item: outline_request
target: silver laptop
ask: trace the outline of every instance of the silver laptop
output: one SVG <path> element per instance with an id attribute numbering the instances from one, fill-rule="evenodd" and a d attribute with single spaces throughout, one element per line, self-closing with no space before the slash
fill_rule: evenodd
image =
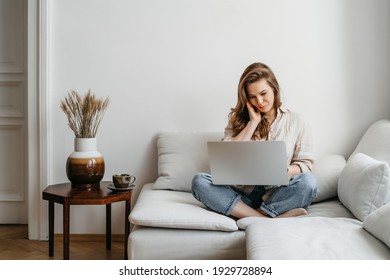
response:
<path id="1" fill-rule="evenodd" d="M 287 172 L 287 164 L 286 145 L 284 141 L 211 141 L 207 143 L 213 184 L 218 185 L 287 185 L 289 180 Z"/>

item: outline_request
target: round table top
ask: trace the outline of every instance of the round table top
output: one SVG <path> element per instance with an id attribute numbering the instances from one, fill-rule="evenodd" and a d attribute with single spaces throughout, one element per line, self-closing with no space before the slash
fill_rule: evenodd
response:
<path id="1" fill-rule="evenodd" d="M 131 190 L 113 190 L 109 188 L 111 183 L 110 181 L 102 181 L 95 186 L 89 187 L 72 186 L 71 182 L 57 184 L 53 185 L 49 185 L 43 192 L 43 199 L 48 200 L 52 200 L 59 203 L 64 203 L 65 200 L 69 201 L 70 204 L 107 204 L 113 202 L 129 199 L 131 196 Z"/>

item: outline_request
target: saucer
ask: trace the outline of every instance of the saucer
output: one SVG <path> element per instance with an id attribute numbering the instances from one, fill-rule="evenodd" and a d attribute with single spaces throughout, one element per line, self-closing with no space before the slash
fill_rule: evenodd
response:
<path id="1" fill-rule="evenodd" d="M 116 191 L 125 191 L 132 190 L 137 186 L 135 185 L 130 185 L 129 187 L 123 188 L 117 188 L 111 183 L 106 186 L 106 187 L 111 190 Z"/>

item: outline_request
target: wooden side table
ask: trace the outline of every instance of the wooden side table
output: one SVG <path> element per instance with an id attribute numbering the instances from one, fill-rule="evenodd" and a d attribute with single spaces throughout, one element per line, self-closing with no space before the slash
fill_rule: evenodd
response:
<path id="1" fill-rule="evenodd" d="M 69 230 L 70 220 L 70 205 L 106 205 L 106 249 L 111 250 L 111 203 L 125 201 L 125 222 L 124 259 L 127 259 L 127 248 L 130 225 L 128 218 L 130 211 L 130 207 L 132 191 L 113 191 L 105 187 L 112 182 L 102 181 L 97 188 L 78 188 L 72 187 L 70 182 L 48 186 L 42 193 L 43 199 L 49 201 L 49 256 L 53 256 L 54 252 L 54 204 L 55 202 L 63 205 L 63 258 L 67 260 L 69 257 L 69 238 L 70 234 Z"/>

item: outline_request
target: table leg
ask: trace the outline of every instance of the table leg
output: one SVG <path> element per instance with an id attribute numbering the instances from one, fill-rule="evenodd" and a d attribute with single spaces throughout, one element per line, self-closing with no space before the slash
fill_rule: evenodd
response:
<path id="1" fill-rule="evenodd" d="M 49 201 L 49 214 L 48 212 L 49 218 L 49 255 L 51 258 L 54 254 L 54 203 L 53 201 Z"/>
<path id="2" fill-rule="evenodd" d="M 63 259 L 65 260 L 69 260 L 69 240 L 70 232 L 69 227 L 70 207 L 69 203 L 65 202 L 63 205 Z"/>
<path id="3" fill-rule="evenodd" d="M 106 250 L 111 250 L 111 204 L 106 204 Z"/>
<path id="4" fill-rule="evenodd" d="M 125 237 L 124 259 L 127 260 L 128 258 L 128 254 L 127 249 L 128 245 L 128 241 L 130 230 L 129 213 L 130 215 L 130 200 L 126 200 L 125 211 Z"/>

